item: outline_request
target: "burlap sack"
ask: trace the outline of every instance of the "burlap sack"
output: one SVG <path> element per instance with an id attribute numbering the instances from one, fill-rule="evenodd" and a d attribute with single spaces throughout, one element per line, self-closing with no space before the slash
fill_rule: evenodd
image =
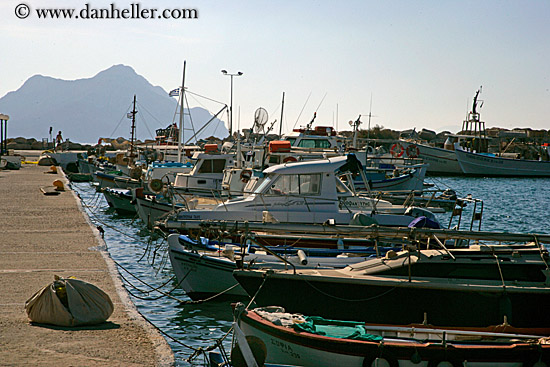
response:
<path id="1" fill-rule="evenodd" d="M 26 302 L 25 306 L 28 317 L 32 322 L 65 326 L 73 326 L 98 324 L 106 321 L 110 316 L 114 309 L 112 302 L 107 294 L 92 284 L 76 279 L 65 279 L 57 277 L 54 282 L 44 287 L 36 293 Z M 62 293 L 66 291 L 66 296 Z"/>

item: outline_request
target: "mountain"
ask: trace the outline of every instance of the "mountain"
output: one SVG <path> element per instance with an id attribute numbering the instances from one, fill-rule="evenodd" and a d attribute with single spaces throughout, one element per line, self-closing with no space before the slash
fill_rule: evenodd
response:
<path id="1" fill-rule="evenodd" d="M 129 140 L 131 132 L 131 121 L 127 117 L 127 112 L 132 110 L 133 95 L 137 97 L 136 134 L 138 140 L 155 139 L 155 129 L 166 127 L 180 118 L 174 115 L 178 110 L 176 98 L 169 97 L 168 92 L 160 87 L 151 85 L 144 77 L 137 74 L 130 66 L 116 65 L 98 73 L 92 78 L 73 80 L 63 80 L 40 75 L 31 76 L 17 91 L 10 92 L 0 99 L 0 112 L 9 115 L 8 137 L 23 137 L 40 139 L 49 137 L 49 127 L 53 128 L 52 137 L 56 136 L 58 131 L 62 131 L 63 138 L 77 143 L 96 143 L 99 137 L 114 138 L 121 136 Z M 222 120 L 215 119 L 198 135 L 198 139 L 213 136 L 223 138 L 227 137 L 228 131 Z M 212 117 L 211 113 L 200 107 L 190 108 L 191 119 L 196 132 Z M 192 135 L 188 109 L 184 110 L 185 140 Z"/>

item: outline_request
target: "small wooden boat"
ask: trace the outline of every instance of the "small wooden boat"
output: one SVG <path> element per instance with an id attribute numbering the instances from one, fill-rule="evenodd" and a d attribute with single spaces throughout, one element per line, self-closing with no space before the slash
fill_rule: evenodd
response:
<path id="1" fill-rule="evenodd" d="M 235 329 L 235 333 L 243 332 L 244 337 L 236 338 L 239 344 L 245 339 L 256 359 L 262 354 L 265 362 L 298 366 L 391 366 L 429 366 L 438 367 L 449 366 L 453 367 L 466 366 L 500 366 L 505 367 L 520 366 L 537 367 L 547 366 L 550 362 L 550 344 L 547 337 L 529 334 L 529 329 L 518 330 L 505 326 L 492 329 L 463 329 L 435 328 L 428 325 L 391 325 L 367 324 L 360 322 L 331 320 L 286 313 L 281 307 L 269 307 L 241 312 L 237 304 L 238 325 Z"/>
<path id="2" fill-rule="evenodd" d="M 234 275 L 249 295 L 254 296 L 256 304 L 264 306 L 278 304 L 289 310 L 326 317 L 367 322 L 407 324 L 427 320 L 432 324 L 442 326 L 483 327 L 508 323 L 518 328 L 550 327 L 550 314 L 543 305 L 550 304 L 550 275 L 548 250 L 534 244 L 526 245 L 474 245 L 466 248 L 417 250 L 413 248 L 351 265 L 343 269 L 302 269 L 293 271 L 235 270 Z"/>
<path id="3" fill-rule="evenodd" d="M 107 188 L 100 189 L 103 193 L 109 206 L 115 210 L 120 214 L 127 214 L 134 215 L 137 213 L 136 208 L 133 202 L 133 195 L 131 189 L 125 189 L 111 188 L 107 187 Z"/>

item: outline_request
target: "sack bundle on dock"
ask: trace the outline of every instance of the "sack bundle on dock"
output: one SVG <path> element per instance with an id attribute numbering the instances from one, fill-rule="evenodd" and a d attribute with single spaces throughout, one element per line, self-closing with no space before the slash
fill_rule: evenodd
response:
<path id="1" fill-rule="evenodd" d="M 99 324 L 105 322 L 110 316 L 114 309 L 113 303 L 108 295 L 96 286 L 80 280 L 70 278 L 66 279 L 55 276 L 55 281 L 45 286 L 31 297 L 25 304 L 26 311 L 29 318 L 32 322 L 57 325 L 62 326 L 74 326 Z"/>

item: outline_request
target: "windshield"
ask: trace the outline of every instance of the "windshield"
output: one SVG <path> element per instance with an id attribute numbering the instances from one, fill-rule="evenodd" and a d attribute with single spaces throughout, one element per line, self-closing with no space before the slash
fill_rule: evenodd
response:
<path id="1" fill-rule="evenodd" d="M 265 187 L 269 186 L 269 185 L 272 180 L 271 176 L 269 176 L 264 179 L 264 180 L 254 191 L 255 194 L 260 193 L 264 191 Z"/>

